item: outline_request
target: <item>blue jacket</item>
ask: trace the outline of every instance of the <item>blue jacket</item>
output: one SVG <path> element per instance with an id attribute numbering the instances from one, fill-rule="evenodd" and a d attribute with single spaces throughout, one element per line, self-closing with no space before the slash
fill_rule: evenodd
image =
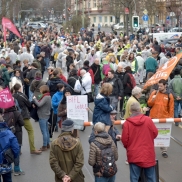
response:
<path id="1" fill-rule="evenodd" d="M 36 44 L 34 50 L 33 55 L 36 60 L 37 55 L 40 54 L 41 50 L 41 47 L 37 45 Z"/>
<path id="2" fill-rule="evenodd" d="M 55 93 L 52 98 L 52 106 L 54 114 L 57 114 L 57 112 L 59 104 L 61 101 L 63 97 L 63 92 L 58 91 L 58 92 Z"/>
<path id="3" fill-rule="evenodd" d="M 11 168 L 11 164 L 8 164 L 6 160 L 4 159 L 3 155 L 4 151 L 5 151 L 10 148 L 11 148 L 15 158 L 18 156 L 20 150 L 18 142 L 16 137 L 15 136 L 8 127 L 6 123 L 4 122 L 0 122 L 0 164 L 4 164 L 2 165 L 0 165 L 0 175 L 3 174 L 10 172 L 12 170 Z"/>
<path id="4" fill-rule="evenodd" d="M 112 123 L 110 119 L 110 113 L 113 109 L 113 108 L 110 104 L 110 100 L 109 98 L 104 96 L 100 94 L 98 94 L 95 100 L 95 106 L 93 114 L 93 122 L 94 126 L 97 122 L 101 122 L 105 124 L 106 125 L 107 125 L 111 126 L 112 124 Z"/>

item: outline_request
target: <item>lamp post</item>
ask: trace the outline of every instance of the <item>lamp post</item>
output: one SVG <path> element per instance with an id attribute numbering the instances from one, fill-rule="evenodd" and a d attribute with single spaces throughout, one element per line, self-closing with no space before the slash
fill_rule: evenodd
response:
<path id="1" fill-rule="evenodd" d="M 84 28 L 84 13 L 85 5 L 84 4 L 85 0 L 83 0 L 82 9 L 82 28 Z"/>
<path id="2" fill-rule="evenodd" d="M 21 28 L 21 13 L 24 12 L 32 12 L 32 10 L 20 10 L 18 13 L 19 24 L 19 28 Z"/>

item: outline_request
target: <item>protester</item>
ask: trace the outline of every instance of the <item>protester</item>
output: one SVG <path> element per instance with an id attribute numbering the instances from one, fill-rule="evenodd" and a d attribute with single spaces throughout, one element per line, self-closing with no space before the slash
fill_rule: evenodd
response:
<path id="1" fill-rule="evenodd" d="M 156 171 L 155 167 L 156 163 L 155 158 L 154 139 L 158 136 L 158 131 L 152 120 L 148 117 L 142 114 L 141 113 L 141 108 L 139 103 L 137 102 L 133 102 L 130 106 L 131 117 L 127 118 L 125 124 L 124 122 L 121 140 L 127 152 L 127 157 L 130 169 L 130 182 L 134 182 L 138 181 L 141 173 L 141 169 L 143 169 L 147 181 L 156 182 Z"/>

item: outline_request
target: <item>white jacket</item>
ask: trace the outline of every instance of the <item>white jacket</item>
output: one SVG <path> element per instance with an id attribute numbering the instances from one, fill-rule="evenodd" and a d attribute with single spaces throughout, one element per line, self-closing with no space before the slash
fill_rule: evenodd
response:
<path id="1" fill-rule="evenodd" d="M 82 78 L 82 84 L 81 95 L 83 95 L 87 93 L 91 92 L 92 82 L 92 80 L 89 72 L 88 72 L 84 74 Z"/>
<path id="2" fill-rule="evenodd" d="M 9 54 L 7 55 L 9 56 L 11 61 L 12 61 L 13 64 L 15 64 L 17 59 L 17 54 L 13 51 L 15 50 L 11 50 Z"/>
<path id="3" fill-rule="evenodd" d="M 142 69 L 143 71 L 144 67 L 144 61 L 145 63 L 144 58 L 140 57 L 142 56 L 137 56 L 136 58 L 138 65 L 138 69 Z"/>
<path id="4" fill-rule="evenodd" d="M 17 83 L 21 85 L 21 91 L 23 94 L 23 88 L 22 81 L 18 78 L 15 76 L 11 78 L 10 86 L 10 90 L 16 83 L 17 85 Z"/>

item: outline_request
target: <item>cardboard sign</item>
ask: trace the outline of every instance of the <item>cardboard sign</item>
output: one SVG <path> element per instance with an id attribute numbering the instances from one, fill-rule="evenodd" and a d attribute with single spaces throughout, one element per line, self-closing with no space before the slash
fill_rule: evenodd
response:
<path id="1" fill-rule="evenodd" d="M 1 92 L 0 90 L 0 108 L 6 109 L 11 107 L 15 105 L 14 100 L 10 91 L 7 87 L 5 90 L 4 88 Z"/>
<path id="2" fill-rule="evenodd" d="M 88 105 L 87 96 L 85 95 L 76 95 L 72 96 L 68 96 L 67 99 L 67 118 L 71 119 L 73 120 L 75 125 L 74 124 L 74 129 L 83 129 L 83 127 L 84 121 L 88 121 L 88 110 L 87 112 Z"/>
<path id="3" fill-rule="evenodd" d="M 160 124 L 155 124 L 158 130 L 158 135 L 156 139 L 155 138 L 154 143 L 155 147 L 169 147 L 170 145 L 170 139 L 171 135 L 172 123 L 158 123 Z"/>
<path id="4" fill-rule="evenodd" d="M 153 85 L 159 82 L 159 80 L 163 79 L 167 80 L 170 74 L 182 56 L 182 53 L 177 54 L 175 57 L 172 58 L 168 61 L 162 66 L 158 69 L 156 73 L 148 80 L 144 86 L 144 89 L 148 87 L 149 86 Z"/>

